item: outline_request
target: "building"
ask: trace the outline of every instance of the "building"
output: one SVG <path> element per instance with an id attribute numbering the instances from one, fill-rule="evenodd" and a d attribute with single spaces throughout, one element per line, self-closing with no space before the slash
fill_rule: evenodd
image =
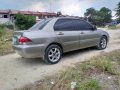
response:
<path id="1" fill-rule="evenodd" d="M 13 10 L 0 10 L 0 24 L 13 24 L 12 21 L 13 23 L 12 19 L 13 21 L 15 14 L 21 13 L 22 14 L 27 15 L 31 15 L 36 17 L 36 22 L 41 20 L 42 19 L 47 18 L 58 17 L 56 16 L 65 17 L 74 17 L 86 20 L 86 18 L 84 17 L 75 16 L 63 15 L 58 15 L 58 13 L 44 12 L 43 12 L 35 11 L 37 12 L 33 11 L 27 11 Z"/>
<path id="2" fill-rule="evenodd" d="M 32 15 L 36 17 L 36 21 L 38 21 L 42 19 L 47 18 L 57 17 L 57 14 L 56 13 L 44 12 L 40 12 L 36 11 L 38 12 L 32 11 L 26 11 L 12 10 L 0 10 L 0 24 L 8 24 L 12 23 L 12 22 L 14 15 L 20 13 L 26 15 Z"/>

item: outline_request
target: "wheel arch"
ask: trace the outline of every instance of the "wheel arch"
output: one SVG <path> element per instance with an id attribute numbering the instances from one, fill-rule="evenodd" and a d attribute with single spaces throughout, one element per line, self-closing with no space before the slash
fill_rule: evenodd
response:
<path id="1" fill-rule="evenodd" d="M 63 47 L 60 43 L 56 42 L 53 42 L 51 43 L 47 46 L 45 50 L 51 45 L 57 45 L 62 49 L 62 53 L 64 51 L 63 48 Z"/>
<path id="2" fill-rule="evenodd" d="M 107 35 L 102 35 L 102 37 L 105 37 L 108 43 L 108 40 L 109 42 Z"/>

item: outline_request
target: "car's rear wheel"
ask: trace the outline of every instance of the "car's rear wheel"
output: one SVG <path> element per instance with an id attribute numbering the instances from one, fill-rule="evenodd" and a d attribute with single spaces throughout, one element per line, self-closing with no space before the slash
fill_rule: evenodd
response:
<path id="1" fill-rule="evenodd" d="M 100 50 L 102 50 L 106 48 L 107 46 L 107 38 L 104 36 L 102 36 L 100 40 L 99 45 L 96 47 Z"/>
<path id="2" fill-rule="evenodd" d="M 46 49 L 45 54 L 45 55 L 44 59 L 47 63 L 54 64 L 58 63 L 60 61 L 62 54 L 62 49 L 57 45 L 51 45 Z"/>

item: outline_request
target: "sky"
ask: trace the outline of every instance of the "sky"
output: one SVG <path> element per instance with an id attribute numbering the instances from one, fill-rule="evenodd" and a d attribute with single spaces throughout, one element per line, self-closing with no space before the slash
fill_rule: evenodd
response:
<path id="1" fill-rule="evenodd" d="M 93 7 L 98 10 L 102 7 L 106 7 L 112 10 L 112 13 L 114 16 L 115 12 L 116 11 L 114 11 L 118 2 L 120 2 L 120 0 L 0 0 L 0 9 L 6 9 L 21 10 L 35 11 L 48 12 L 56 12 L 61 11 L 63 15 L 64 14 L 76 16 L 84 16 L 84 12 L 85 12 L 87 8 Z"/>

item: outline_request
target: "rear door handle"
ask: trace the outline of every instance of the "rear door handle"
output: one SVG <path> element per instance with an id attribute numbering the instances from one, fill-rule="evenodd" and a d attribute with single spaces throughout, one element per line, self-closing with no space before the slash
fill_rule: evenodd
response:
<path id="1" fill-rule="evenodd" d="M 84 32 L 79 33 L 82 34 L 84 34 Z"/>
<path id="2" fill-rule="evenodd" d="M 64 33 L 63 32 L 59 32 L 58 35 L 64 35 Z"/>

